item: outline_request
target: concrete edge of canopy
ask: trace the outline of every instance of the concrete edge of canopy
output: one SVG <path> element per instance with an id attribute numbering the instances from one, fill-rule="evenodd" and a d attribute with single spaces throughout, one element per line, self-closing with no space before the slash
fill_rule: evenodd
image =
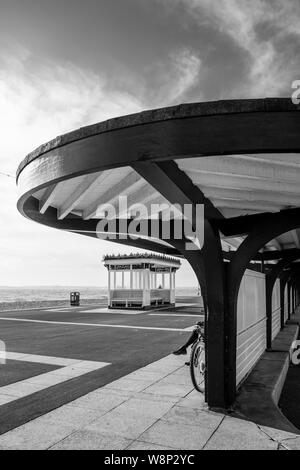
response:
<path id="1" fill-rule="evenodd" d="M 263 98 L 261 99 L 248 99 L 226 100 L 192 103 L 181 104 L 174 106 L 144 111 L 111 119 L 91 125 L 86 126 L 57 137 L 42 145 L 26 156 L 20 164 L 17 170 L 17 180 L 24 167 L 35 159 L 52 150 L 82 139 L 104 133 L 120 129 L 158 122 L 195 117 L 237 114 L 271 112 L 281 112 L 300 111 L 300 105 L 293 104 L 290 98 Z"/>

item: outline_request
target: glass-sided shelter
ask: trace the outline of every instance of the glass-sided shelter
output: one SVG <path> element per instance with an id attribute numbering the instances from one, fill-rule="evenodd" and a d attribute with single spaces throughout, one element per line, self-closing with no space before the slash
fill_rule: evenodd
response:
<path id="1" fill-rule="evenodd" d="M 163 305 L 175 305 L 175 275 L 181 264 L 178 259 L 161 255 L 144 253 L 146 254 L 114 255 L 104 257 L 104 264 L 108 271 L 108 308 L 141 308 L 146 309 Z"/>

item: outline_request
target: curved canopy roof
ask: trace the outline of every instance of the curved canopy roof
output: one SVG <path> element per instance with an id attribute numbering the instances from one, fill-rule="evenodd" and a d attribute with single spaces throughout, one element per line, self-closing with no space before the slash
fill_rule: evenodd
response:
<path id="1" fill-rule="evenodd" d="M 43 224 L 96 237 L 97 224 L 104 214 L 99 209 L 100 204 L 116 204 L 119 195 L 127 196 L 127 206 L 142 202 L 147 208 L 152 204 L 170 204 L 204 203 L 205 217 L 213 221 L 222 234 L 224 250 L 235 249 L 253 225 L 258 222 L 267 223 L 267 218 L 280 211 L 290 211 L 291 215 L 299 218 L 300 210 L 300 108 L 287 99 L 240 100 L 185 104 L 173 107 L 153 110 L 114 119 L 82 128 L 57 138 L 41 146 L 26 157 L 19 166 L 17 178 L 20 195 L 17 208 L 23 215 Z M 115 217 L 118 222 L 114 241 L 173 255 L 179 254 L 170 244 L 159 237 L 130 240 L 121 239 L 120 223 L 124 214 L 118 205 Z M 277 252 L 284 249 L 300 249 L 300 231 L 296 229 L 279 237 L 268 244 L 264 250 Z"/>

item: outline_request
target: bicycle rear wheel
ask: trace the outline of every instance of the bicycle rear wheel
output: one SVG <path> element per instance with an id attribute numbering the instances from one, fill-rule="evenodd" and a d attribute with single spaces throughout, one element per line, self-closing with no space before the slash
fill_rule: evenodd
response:
<path id="1" fill-rule="evenodd" d="M 190 364 L 190 371 L 192 382 L 196 390 L 204 394 L 205 388 L 205 372 L 206 368 L 205 361 L 205 354 L 204 343 L 197 341 L 193 346 L 191 351 Z"/>

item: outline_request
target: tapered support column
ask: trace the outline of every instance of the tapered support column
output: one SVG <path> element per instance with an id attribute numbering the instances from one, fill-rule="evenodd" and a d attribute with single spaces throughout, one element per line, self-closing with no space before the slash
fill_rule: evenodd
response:
<path id="1" fill-rule="evenodd" d="M 288 319 L 290 319 L 291 315 L 291 285 L 289 281 L 288 283 Z"/>
<path id="2" fill-rule="evenodd" d="M 293 296 L 293 314 L 295 311 L 295 289 L 294 284 L 292 288 Z"/>
<path id="3" fill-rule="evenodd" d="M 227 385 L 226 382 L 228 362 L 227 358 L 229 345 L 225 345 L 225 327 L 227 311 L 226 308 L 226 300 L 227 296 L 226 292 L 225 273 L 222 250 L 219 234 L 208 221 L 205 221 L 204 232 L 204 246 L 202 250 L 187 250 L 184 241 L 172 239 L 172 243 L 185 257 L 189 262 L 193 269 L 200 285 L 205 307 L 205 332 L 207 373 L 206 380 L 206 401 L 210 407 L 217 407 L 224 408 L 227 404 L 226 389 Z"/>
<path id="4" fill-rule="evenodd" d="M 285 324 L 284 313 L 285 313 L 284 308 L 284 295 L 285 283 L 283 279 L 280 279 L 280 317 L 281 329 L 283 329 Z"/>
<path id="5" fill-rule="evenodd" d="M 288 321 L 288 313 L 287 298 L 288 294 L 287 283 L 290 276 L 291 275 L 290 270 L 285 270 L 287 271 L 283 271 L 280 275 L 280 281 L 282 284 L 281 290 L 282 288 L 283 290 L 283 311 L 284 325 L 286 322 L 287 319 Z"/>

